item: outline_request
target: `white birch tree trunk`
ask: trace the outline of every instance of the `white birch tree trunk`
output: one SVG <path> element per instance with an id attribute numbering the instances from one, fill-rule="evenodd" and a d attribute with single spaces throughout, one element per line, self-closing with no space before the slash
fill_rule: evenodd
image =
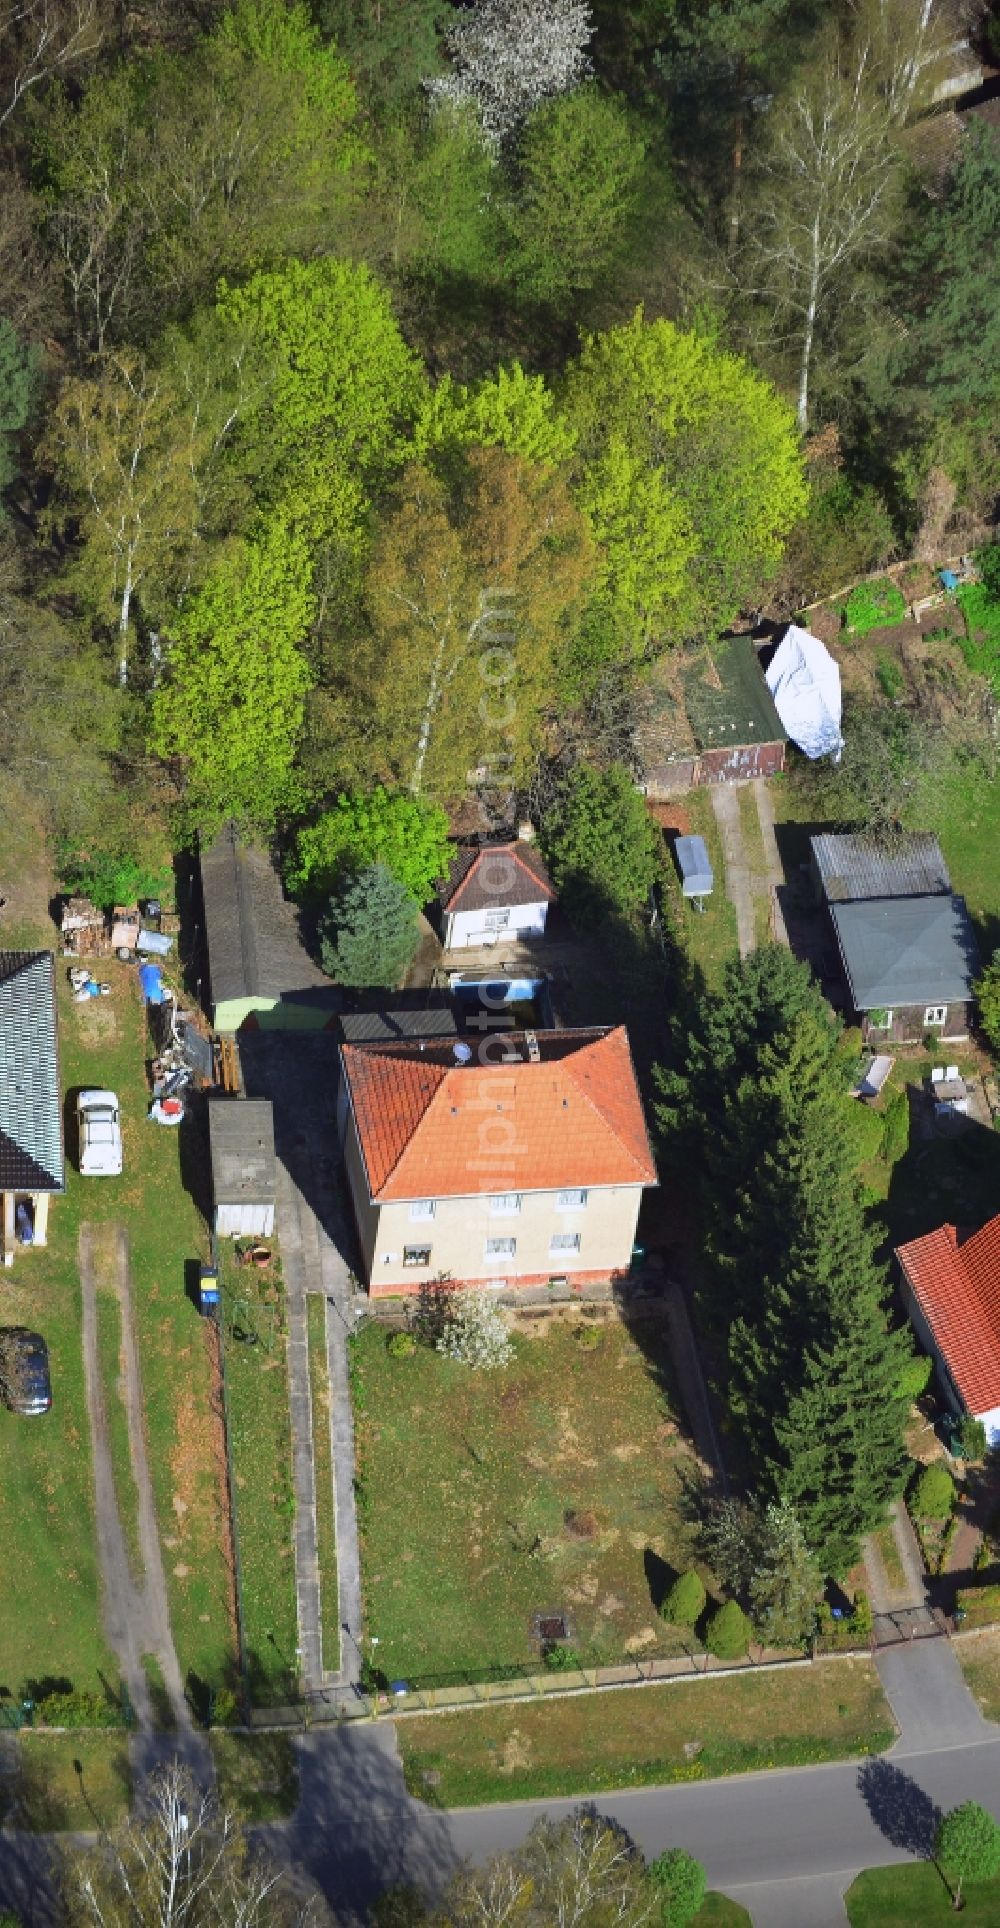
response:
<path id="1" fill-rule="evenodd" d="M 808 423 L 808 399 L 811 358 L 818 304 L 820 273 L 820 243 L 818 216 L 813 225 L 812 252 L 808 298 L 805 313 L 797 410 L 797 419 L 801 431 L 805 433 Z"/>

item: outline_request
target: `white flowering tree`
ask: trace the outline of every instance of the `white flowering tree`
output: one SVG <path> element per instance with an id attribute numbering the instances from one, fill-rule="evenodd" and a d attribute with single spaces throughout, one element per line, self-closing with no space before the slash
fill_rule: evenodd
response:
<path id="1" fill-rule="evenodd" d="M 435 1343 L 437 1351 L 476 1370 L 495 1370 L 507 1367 L 514 1349 L 501 1308 L 480 1291 L 470 1290 L 450 1295 L 442 1329 Z"/>
<path id="2" fill-rule="evenodd" d="M 540 102 L 574 89 L 590 69 L 586 49 L 593 32 L 589 5 L 583 0 L 483 0 L 463 14 L 446 38 L 445 45 L 452 62 L 452 71 L 425 83 L 432 97 L 462 107 L 472 103 L 478 112 L 487 142 L 496 149 L 510 139 Z"/>

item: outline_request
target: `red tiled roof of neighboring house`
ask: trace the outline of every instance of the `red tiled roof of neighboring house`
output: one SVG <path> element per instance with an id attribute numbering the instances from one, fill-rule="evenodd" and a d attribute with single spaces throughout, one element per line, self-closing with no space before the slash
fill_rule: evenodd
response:
<path id="1" fill-rule="evenodd" d="M 520 841 L 461 849 L 457 852 L 448 878 L 441 888 L 441 902 L 448 913 L 476 911 L 504 906 L 553 902 L 556 894 L 541 856 L 530 844 Z"/>
<path id="2" fill-rule="evenodd" d="M 656 1184 L 656 1176 L 625 1028 L 498 1034 L 485 1041 L 489 1060 L 477 1063 L 484 1043 L 475 1043 L 469 1063 L 456 1062 L 455 1051 L 469 1048 L 440 1042 L 343 1045 L 342 1059 L 372 1197 L 380 1201 L 456 1197 L 502 1192 Z M 538 1061 L 530 1054 L 533 1037 Z"/>
<path id="3" fill-rule="evenodd" d="M 984 1413 L 1000 1407 L 1000 1215 L 961 1243 L 954 1226 L 946 1225 L 897 1249 L 897 1257 L 953 1380 L 970 1413 Z"/>

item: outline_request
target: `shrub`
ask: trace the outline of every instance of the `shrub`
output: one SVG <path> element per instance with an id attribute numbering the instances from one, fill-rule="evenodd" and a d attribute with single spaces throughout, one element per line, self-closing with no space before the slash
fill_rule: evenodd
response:
<path id="1" fill-rule="evenodd" d="M 850 1621 L 851 1632 L 860 1641 L 869 1641 L 873 1630 L 873 1613 L 869 1597 L 865 1591 L 859 1589 L 855 1596 Z"/>
<path id="2" fill-rule="evenodd" d="M 68 892 L 88 896 L 102 911 L 118 904 L 129 904 L 148 898 L 162 898 L 172 891 L 172 878 L 169 868 L 142 861 L 119 849 L 94 848 L 88 851 L 73 851 L 65 848 L 60 853 L 59 872 L 61 881 Z"/>
<path id="3" fill-rule="evenodd" d="M 957 1444 L 959 1455 L 965 1460 L 972 1462 L 980 1462 L 985 1456 L 988 1444 L 985 1424 L 967 1413 L 962 1419 L 957 1433 Z"/>
<path id="4" fill-rule="evenodd" d="M 443 1329 L 436 1341 L 436 1351 L 476 1370 L 494 1370 L 507 1367 L 513 1355 L 513 1347 L 502 1310 L 481 1292 L 474 1289 L 466 1292 L 457 1292 L 450 1297 Z"/>
<path id="5" fill-rule="evenodd" d="M 907 1152 L 909 1144 L 909 1103 L 906 1088 L 895 1092 L 890 1098 L 882 1115 L 882 1131 L 881 1156 L 887 1164 L 893 1165 Z"/>
<path id="6" fill-rule="evenodd" d="M 900 1381 L 900 1392 L 911 1403 L 917 1400 L 925 1390 L 931 1375 L 932 1363 L 928 1355 L 914 1354 L 905 1362 Z"/>
<path id="7" fill-rule="evenodd" d="M 45 1726 L 69 1728 L 100 1728 L 119 1727 L 124 1724 L 122 1709 L 104 1694 L 72 1689 L 67 1692 L 50 1694 L 35 1703 L 35 1720 Z"/>
<path id="8" fill-rule="evenodd" d="M 845 626 L 847 633 L 853 636 L 863 636 L 872 630 L 901 622 L 906 616 L 906 602 L 901 592 L 889 579 L 881 578 L 874 581 L 860 584 L 850 592 L 845 605 Z"/>
<path id="9" fill-rule="evenodd" d="M 662 1928 L 687 1928 L 701 1909 L 706 1890 L 706 1873 L 700 1862 L 684 1850 L 676 1848 L 666 1851 L 649 1864 L 648 1874 L 660 1900 Z"/>
<path id="10" fill-rule="evenodd" d="M 934 1461 L 923 1468 L 916 1478 L 911 1491 L 911 1506 L 917 1518 L 938 1521 L 947 1519 L 952 1513 L 955 1495 L 954 1481 L 946 1465 L 941 1461 Z"/>
<path id="11" fill-rule="evenodd" d="M 595 1350 L 601 1343 L 601 1332 L 599 1326 L 592 1324 L 579 1326 L 577 1333 L 577 1342 L 584 1350 Z"/>
<path id="12" fill-rule="evenodd" d="M 391 1334 L 387 1341 L 387 1351 L 392 1358 L 403 1358 L 410 1357 L 416 1350 L 416 1338 L 410 1331 L 396 1331 Z"/>
<path id="13" fill-rule="evenodd" d="M 736 1601 L 726 1601 L 710 1618 L 705 1629 L 705 1646 L 717 1659 L 735 1659 L 748 1653 L 749 1625 L 746 1616 Z"/>
<path id="14" fill-rule="evenodd" d="M 679 1574 L 667 1593 L 661 1607 L 661 1616 L 671 1624 L 693 1628 L 703 1612 L 706 1602 L 706 1590 L 697 1572 L 692 1569 Z"/>
<path id="15" fill-rule="evenodd" d="M 576 1650 L 569 1646 L 553 1643 L 545 1648 L 542 1655 L 545 1666 L 552 1671 L 578 1671 L 582 1665 L 580 1657 Z"/>
<path id="16" fill-rule="evenodd" d="M 875 678 L 884 697 L 890 702 L 894 702 L 901 698 L 905 689 L 905 678 L 899 664 L 884 652 L 880 652 L 875 665 Z"/>
<path id="17" fill-rule="evenodd" d="M 215 1726 L 229 1726 L 236 1721 L 239 1711 L 239 1706 L 236 1694 L 229 1687 L 222 1687 L 216 1691 L 212 1708 L 212 1716 Z"/>
<path id="18" fill-rule="evenodd" d="M 975 558 L 985 589 L 992 600 L 1000 604 L 1000 543 L 994 543 L 979 550 Z"/>

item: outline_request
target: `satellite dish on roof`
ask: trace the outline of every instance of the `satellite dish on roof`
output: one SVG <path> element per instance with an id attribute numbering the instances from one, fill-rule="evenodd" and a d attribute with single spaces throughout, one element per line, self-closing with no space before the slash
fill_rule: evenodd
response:
<path id="1" fill-rule="evenodd" d="M 457 1064 L 466 1064 L 470 1062 L 473 1054 L 471 1048 L 465 1042 L 458 1042 L 453 1047 L 453 1055 Z"/>

